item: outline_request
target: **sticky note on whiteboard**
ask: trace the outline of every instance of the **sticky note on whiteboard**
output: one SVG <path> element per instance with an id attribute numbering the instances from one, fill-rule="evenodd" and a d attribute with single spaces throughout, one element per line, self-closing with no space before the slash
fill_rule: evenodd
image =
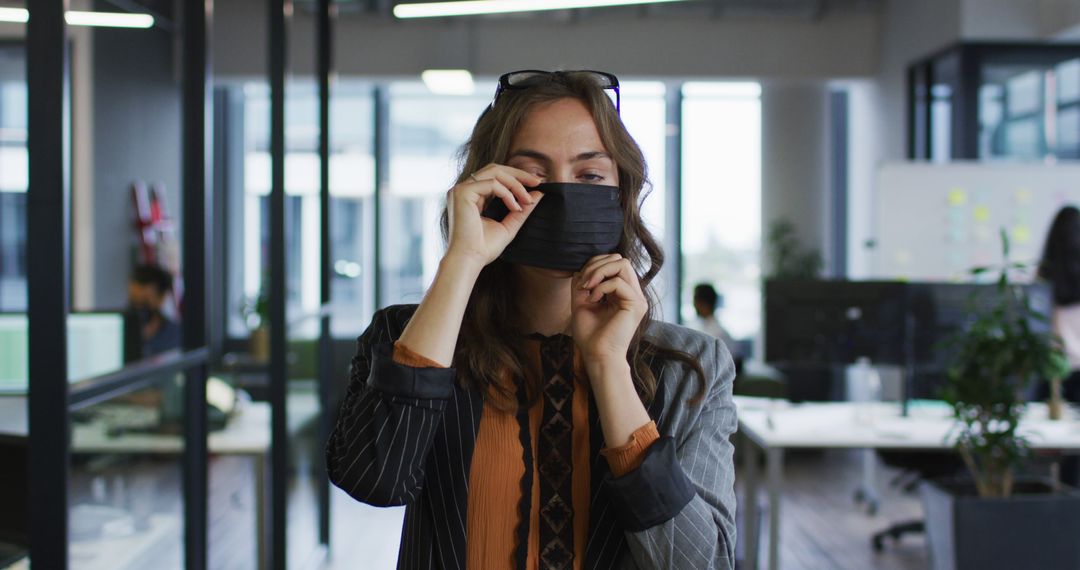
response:
<path id="1" fill-rule="evenodd" d="M 967 192 L 961 188 L 953 188 L 948 193 L 948 201 L 951 206 L 963 206 L 967 201 Z"/>
<path id="2" fill-rule="evenodd" d="M 1019 244 L 1025 244 L 1030 242 L 1031 238 L 1031 231 L 1029 227 L 1021 225 L 1013 228 L 1013 241 Z"/>

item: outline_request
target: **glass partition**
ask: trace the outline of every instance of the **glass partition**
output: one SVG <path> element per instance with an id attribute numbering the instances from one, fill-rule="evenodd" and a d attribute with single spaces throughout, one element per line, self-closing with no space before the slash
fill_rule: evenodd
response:
<path id="1" fill-rule="evenodd" d="M 183 568 L 183 506 L 181 464 L 184 443 L 182 435 L 184 376 L 163 375 L 149 387 L 72 413 L 69 531 L 70 567 L 80 569 L 139 570 L 146 568 L 167 570 Z"/>
<path id="2" fill-rule="evenodd" d="M 332 334 L 334 338 L 354 338 L 362 333 L 375 309 L 375 283 L 374 194 L 375 180 L 373 84 L 355 79 L 343 79 L 331 84 L 330 177 L 331 301 L 333 305 Z"/>
<path id="3" fill-rule="evenodd" d="M 71 314 L 68 318 L 68 365 L 73 394 L 80 394 L 99 380 L 84 380 L 180 352 L 184 319 L 184 273 L 181 263 L 182 223 L 182 115 L 179 25 L 165 18 L 148 28 L 68 27 L 71 107 Z M 129 377 L 113 386 L 122 394 L 71 413 L 71 469 L 69 483 L 69 559 L 71 568 L 184 568 L 184 487 L 182 474 L 185 376 L 181 373 L 151 373 L 149 377 Z M 135 392 L 126 391 L 137 383 L 147 386 Z"/>
<path id="4" fill-rule="evenodd" d="M 287 379 L 286 408 L 288 442 L 287 495 L 287 568 L 307 568 L 319 545 L 319 485 L 329 485 L 321 467 L 324 461 L 318 433 L 320 407 L 317 382 L 320 329 L 321 287 L 322 280 L 319 121 L 318 85 L 314 72 L 317 42 L 300 40 L 314 35 L 315 22 L 311 12 L 297 10 L 293 18 L 287 21 L 287 37 L 298 40 L 287 42 L 290 48 L 285 103 L 285 231 Z"/>
<path id="5" fill-rule="evenodd" d="M 27 89 L 25 71 L 25 50 L 19 41 L 0 42 L 0 312 L 22 312 L 26 310 L 26 200 L 28 163 L 27 159 Z"/>
<path id="6" fill-rule="evenodd" d="M 180 348 L 184 286 L 181 263 L 182 221 L 181 126 L 182 114 L 175 21 L 163 21 L 146 29 L 69 26 L 71 81 L 71 307 L 75 313 L 106 313 L 118 316 L 123 330 L 120 337 L 123 359 L 115 364 L 131 363 Z M 82 334 L 69 345 L 69 358 L 75 361 L 100 352 L 113 354 L 116 338 L 111 329 L 108 334 Z M 94 369 L 95 374 L 110 370 Z"/>

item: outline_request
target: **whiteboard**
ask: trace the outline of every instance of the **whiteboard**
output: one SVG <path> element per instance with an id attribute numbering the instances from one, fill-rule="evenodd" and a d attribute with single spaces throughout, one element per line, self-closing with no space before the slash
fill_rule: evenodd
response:
<path id="1" fill-rule="evenodd" d="M 1065 205 L 1080 205 L 1080 165 L 953 163 L 947 164 L 900 163 L 881 166 L 877 176 L 874 244 L 871 255 L 871 269 L 874 278 L 926 281 L 968 281 L 971 267 L 999 264 L 1002 260 L 1000 232 L 1003 227 L 1009 235 L 1012 261 L 1035 262 L 1040 258 L 1046 234 L 1056 212 Z"/>

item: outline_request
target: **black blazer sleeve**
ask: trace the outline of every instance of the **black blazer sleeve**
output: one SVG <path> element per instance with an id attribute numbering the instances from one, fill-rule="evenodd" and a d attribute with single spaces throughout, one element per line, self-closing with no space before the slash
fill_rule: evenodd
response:
<path id="1" fill-rule="evenodd" d="M 443 412 L 454 391 L 455 370 L 451 368 L 414 368 L 395 363 L 392 358 L 394 342 L 415 310 L 415 306 L 395 306 L 377 312 L 368 328 L 358 339 L 357 351 L 352 361 L 350 379 L 335 427 L 329 438 L 326 452 L 328 472 L 331 481 L 359 501 L 376 506 L 403 505 L 416 497 L 424 483 L 424 466 L 434 436 L 440 425 Z"/>

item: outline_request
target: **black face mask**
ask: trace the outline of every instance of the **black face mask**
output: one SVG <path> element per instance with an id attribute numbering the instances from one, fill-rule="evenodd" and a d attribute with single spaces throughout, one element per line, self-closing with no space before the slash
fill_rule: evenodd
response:
<path id="1" fill-rule="evenodd" d="M 623 228 L 623 212 L 620 204 L 618 187 L 575 183 L 544 183 L 535 188 L 545 195 L 528 218 L 517 235 L 499 257 L 505 261 L 517 264 L 567 271 L 579 271 L 591 257 L 614 252 L 619 242 Z M 492 199 L 482 215 L 500 221 L 510 212 L 501 200 Z"/>

